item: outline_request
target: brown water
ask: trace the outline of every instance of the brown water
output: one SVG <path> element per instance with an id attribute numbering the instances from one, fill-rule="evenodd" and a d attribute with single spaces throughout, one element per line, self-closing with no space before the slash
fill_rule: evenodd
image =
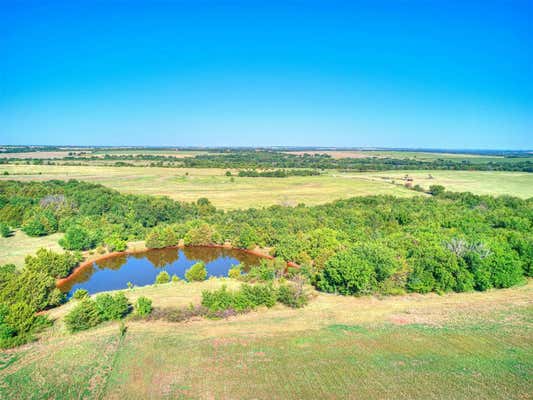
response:
<path id="1" fill-rule="evenodd" d="M 261 258 L 240 250 L 232 249 L 205 247 L 186 247 L 180 248 L 155 249 L 140 253 L 121 255 L 95 262 L 78 270 L 59 285 L 61 291 L 67 293 L 69 297 L 75 290 L 83 288 L 92 294 L 104 291 L 126 289 L 128 281 L 137 286 L 153 284 L 158 274 L 162 271 L 167 271 L 171 276 L 175 274 L 183 280 L 185 271 L 197 262 L 202 261 L 206 264 L 208 276 L 227 276 L 228 270 L 234 265 L 243 264 L 246 269 L 259 264 Z"/>

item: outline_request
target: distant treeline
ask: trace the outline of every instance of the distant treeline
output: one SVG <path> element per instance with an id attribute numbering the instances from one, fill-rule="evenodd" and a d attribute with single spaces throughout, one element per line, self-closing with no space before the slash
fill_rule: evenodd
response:
<path id="1" fill-rule="evenodd" d="M 112 155 L 80 157 L 72 156 L 65 157 L 58 161 L 37 159 L 19 160 L 13 158 L 7 159 L 0 159 L 0 163 L 19 163 L 52 165 L 67 161 L 71 164 L 80 165 L 94 161 L 105 161 L 114 162 L 113 166 L 132 166 L 128 161 L 146 161 L 151 162 L 146 166 L 159 167 L 216 168 L 249 170 L 260 169 L 288 169 L 293 168 L 317 170 L 335 169 L 353 171 L 418 170 L 465 170 L 488 171 L 512 171 L 533 172 L 533 157 L 510 155 L 496 162 L 492 159 L 485 161 L 478 159 L 474 162 L 467 159 L 454 160 L 450 159 L 420 160 L 409 158 L 380 157 L 352 158 L 344 158 L 336 159 L 327 154 L 308 154 L 300 155 L 271 151 L 240 151 L 222 152 L 214 154 L 201 154 L 193 157 L 177 158 L 172 156 L 154 155 Z"/>
<path id="2" fill-rule="evenodd" d="M 239 177 L 270 177 L 283 178 L 291 176 L 315 176 L 320 175 L 320 171 L 315 170 L 295 169 L 278 169 L 276 170 L 264 170 L 260 171 L 254 170 L 241 170 L 237 173 Z"/>

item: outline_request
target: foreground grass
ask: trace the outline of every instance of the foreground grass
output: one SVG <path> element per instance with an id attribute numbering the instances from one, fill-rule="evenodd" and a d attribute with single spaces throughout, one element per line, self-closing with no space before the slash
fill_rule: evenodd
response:
<path id="1" fill-rule="evenodd" d="M 151 398 L 255 398 L 259 399 L 340 398 L 367 399 L 400 398 L 487 398 L 518 399 L 531 398 L 533 369 L 532 306 L 533 283 L 522 287 L 484 293 L 390 297 L 383 298 L 367 297 L 357 298 L 318 294 L 307 308 L 295 311 L 279 305 L 270 310 L 260 310 L 226 320 L 197 320 L 186 323 L 144 322 L 129 322 L 125 338 L 119 338 L 117 324 L 110 324 L 81 334 L 69 335 L 56 326 L 40 341 L 15 350 L 4 352 L 0 359 L 0 398 L 70 398 L 142 399 Z M 197 301 L 202 289 L 222 285 L 222 279 L 188 285 L 182 283 L 135 289 L 126 293 L 130 296 L 150 295 L 156 306 Z M 57 310 L 54 317 L 60 318 L 63 311 Z"/>

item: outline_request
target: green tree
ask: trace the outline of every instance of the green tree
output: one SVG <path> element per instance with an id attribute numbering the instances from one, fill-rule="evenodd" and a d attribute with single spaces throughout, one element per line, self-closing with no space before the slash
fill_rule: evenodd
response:
<path id="1" fill-rule="evenodd" d="M 198 262 L 185 272 L 185 277 L 189 282 L 196 281 L 203 281 L 206 279 L 207 275 L 207 271 L 203 262 Z"/>
<path id="2" fill-rule="evenodd" d="M 155 282 L 157 284 L 162 284 L 170 282 L 170 275 L 165 271 L 161 271 L 157 276 Z"/>
<path id="3" fill-rule="evenodd" d="M 68 330 L 72 333 L 91 328 L 99 324 L 102 320 L 98 309 L 95 302 L 90 299 L 84 299 L 71 310 L 65 317 L 65 323 Z"/>

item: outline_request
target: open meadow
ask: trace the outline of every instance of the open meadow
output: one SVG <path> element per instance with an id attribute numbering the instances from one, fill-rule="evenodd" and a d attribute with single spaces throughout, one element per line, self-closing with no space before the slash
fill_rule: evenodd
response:
<path id="1" fill-rule="evenodd" d="M 430 185 L 439 184 L 452 191 L 470 191 L 475 194 L 510 195 L 526 198 L 533 197 L 533 174 L 517 172 L 441 171 L 397 171 L 358 173 L 341 173 L 334 171 L 329 171 L 319 176 L 294 176 L 283 178 L 227 177 L 225 169 L 136 167 L 83 166 L 47 165 L 16 165 L 10 164 L 0 166 L 0 171 L 7 171 L 8 175 L 0 175 L 0 179 L 28 180 L 75 179 L 102 184 L 125 193 L 157 195 L 163 195 L 179 201 L 195 201 L 201 197 L 206 197 L 218 208 L 229 209 L 270 206 L 275 204 L 296 205 L 301 202 L 310 205 L 320 204 L 343 198 L 370 195 L 393 195 L 401 197 L 412 196 L 421 194 L 404 188 L 402 179 L 406 174 L 414 179 L 413 184 L 418 184 L 427 189 Z"/>
<path id="2" fill-rule="evenodd" d="M 463 399 L 482 398 L 505 399 L 529 399 L 533 390 L 531 376 L 533 372 L 532 303 L 532 282 L 524 286 L 481 293 L 410 295 L 398 297 L 347 297 L 316 293 L 307 307 L 294 310 L 281 305 L 222 320 L 194 319 L 188 322 L 176 323 L 158 321 L 142 322 L 126 321 L 127 330 L 123 338 L 119 334 L 118 323 L 108 323 L 87 332 L 69 335 L 61 320 L 72 304 L 67 304 L 49 313 L 57 322 L 43 334 L 41 341 L 3 352 L 0 358 L 0 397 L 14 399 L 82 398 L 87 399 L 171 399 L 253 398 L 260 399 L 342 398 L 359 399 L 407 399 L 423 397 L 427 399 Z M 131 301 L 142 294 L 152 298 L 155 306 L 181 306 L 199 302 L 201 291 L 227 285 L 234 287 L 239 283 L 228 279 L 214 279 L 199 283 L 174 283 L 126 290 Z"/>

